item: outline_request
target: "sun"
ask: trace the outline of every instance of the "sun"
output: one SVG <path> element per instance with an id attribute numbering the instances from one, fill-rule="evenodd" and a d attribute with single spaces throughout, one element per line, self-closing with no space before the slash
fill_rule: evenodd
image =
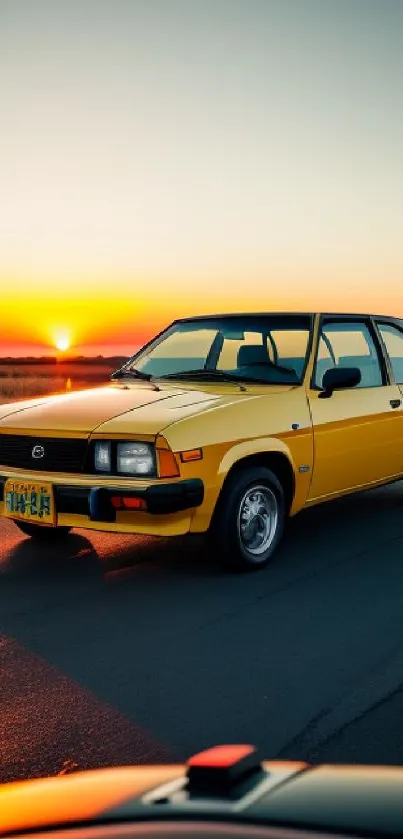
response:
<path id="1" fill-rule="evenodd" d="M 59 351 L 63 352 L 69 349 L 71 345 L 70 339 L 68 335 L 64 333 L 59 333 L 55 338 L 55 346 Z"/>

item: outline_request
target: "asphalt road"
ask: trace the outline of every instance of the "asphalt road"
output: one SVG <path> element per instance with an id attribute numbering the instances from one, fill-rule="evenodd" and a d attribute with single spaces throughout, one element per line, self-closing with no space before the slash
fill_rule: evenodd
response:
<path id="1" fill-rule="evenodd" d="M 363 762 L 403 763 L 403 485 L 399 484 L 313 509 L 291 520 L 284 545 L 269 568 L 256 574 L 228 576 L 215 567 L 200 545 L 181 540 L 173 542 L 76 531 L 58 548 L 38 548 L 10 523 L 0 523 L 0 781 L 52 774 L 105 765 L 181 760 L 197 750 L 222 742 L 255 742 L 267 757 Z"/>

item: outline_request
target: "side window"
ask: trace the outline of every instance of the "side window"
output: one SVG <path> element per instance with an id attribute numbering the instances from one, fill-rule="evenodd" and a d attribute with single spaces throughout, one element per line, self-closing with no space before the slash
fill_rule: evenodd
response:
<path id="1" fill-rule="evenodd" d="M 323 377 L 326 371 L 337 366 L 337 361 L 335 357 L 333 349 L 328 337 L 322 330 L 319 342 L 315 374 L 315 384 L 320 387 L 322 386 Z"/>
<path id="2" fill-rule="evenodd" d="M 390 324 L 378 323 L 378 327 L 389 357 L 391 364 L 395 381 L 398 384 L 403 384 L 403 332 L 397 327 Z"/>
<path id="3" fill-rule="evenodd" d="M 326 324 L 322 327 L 315 373 L 315 384 L 321 388 L 324 372 L 334 367 L 358 367 L 361 372 L 361 382 L 357 387 L 361 388 L 382 386 L 383 382 L 382 372 L 376 347 L 370 331 L 364 323 L 357 323 L 346 321 L 334 321 Z"/>

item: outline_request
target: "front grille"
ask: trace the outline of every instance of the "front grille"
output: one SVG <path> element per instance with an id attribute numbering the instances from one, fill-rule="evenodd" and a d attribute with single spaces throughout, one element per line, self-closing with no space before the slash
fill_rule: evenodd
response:
<path id="1" fill-rule="evenodd" d="M 42 472 L 53 472 L 78 473 L 83 472 L 88 443 L 88 439 L 77 439 L 73 438 L 67 439 L 5 434 L 0 435 L 0 465 Z M 32 457 L 32 452 L 35 446 L 41 446 L 44 450 L 44 456 L 37 458 Z"/>

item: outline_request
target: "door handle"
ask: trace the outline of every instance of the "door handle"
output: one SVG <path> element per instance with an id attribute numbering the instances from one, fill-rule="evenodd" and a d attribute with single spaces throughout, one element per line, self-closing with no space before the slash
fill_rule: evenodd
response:
<path id="1" fill-rule="evenodd" d="M 393 410 L 394 409 L 399 408 L 401 405 L 401 399 L 397 398 L 398 399 L 392 399 L 390 400 L 390 404 Z"/>

